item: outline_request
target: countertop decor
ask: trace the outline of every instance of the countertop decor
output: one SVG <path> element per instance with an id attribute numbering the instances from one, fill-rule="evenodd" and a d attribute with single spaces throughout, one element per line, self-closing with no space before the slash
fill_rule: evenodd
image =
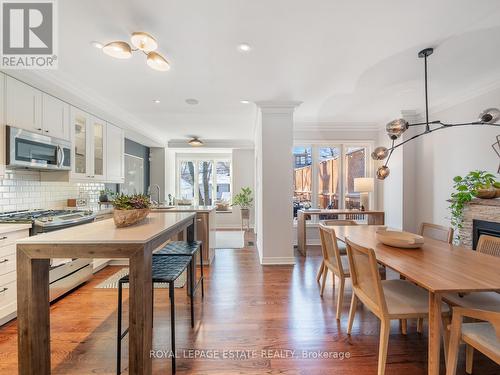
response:
<path id="1" fill-rule="evenodd" d="M 117 228 L 127 227 L 137 223 L 149 216 L 151 203 L 148 196 L 139 194 L 133 195 L 123 195 L 123 194 L 116 197 L 113 202 L 114 209 L 113 214 L 114 223 Z"/>

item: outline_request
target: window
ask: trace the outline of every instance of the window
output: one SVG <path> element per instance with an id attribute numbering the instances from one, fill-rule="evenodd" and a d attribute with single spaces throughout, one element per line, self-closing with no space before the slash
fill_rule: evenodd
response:
<path id="1" fill-rule="evenodd" d="M 354 191 L 354 179 L 360 177 L 367 177 L 369 161 L 368 157 L 370 148 L 367 144 L 341 144 L 327 145 L 320 144 L 316 145 L 305 145 L 295 146 L 293 150 L 294 170 L 294 218 L 298 209 L 310 207 L 325 209 L 360 209 L 360 193 Z"/>
<path id="2" fill-rule="evenodd" d="M 178 159 L 177 178 L 177 196 L 181 199 L 191 200 L 193 204 L 206 205 L 214 205 L 218 202 L 223 201 L 230 203 L 231 199 L 231 161 L 226 159 L 223 160 L 219 159 L 193 158 L 193 160 Z"/>

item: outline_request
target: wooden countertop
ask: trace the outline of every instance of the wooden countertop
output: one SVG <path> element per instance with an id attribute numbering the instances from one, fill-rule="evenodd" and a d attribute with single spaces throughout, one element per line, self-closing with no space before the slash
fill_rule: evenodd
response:
<path id="1" fill-rule="evenodd" d="M 32 228 L 32 224 L 28 223 L 24 224 L 17 224 L 11 223 L 13 224 L 0 224 L 0 234 L 17 231 L 21 230 L 30 229 Z"/>
<path id="2" fill-rule="evenodd" d="M 210 212 L 215 210 L 215 206 L 201 206 L 197 205 L 193 206 L 184 206 L 180 205 L 182 206 L 168 206 L 152 207 L 152 211 L 171 212 Z"/>
<path id="3" fill-rule="evenodd" d="M 73 227 L 58 231 L 41 234 L 19 241 L 18 244 L 94 244 L 132 243 L 143 244 L 148 242 L 158 235 L 178 225 L 182 225 L 196 214 L 187 212 L 183 213 L 170 212 L 166 211 L 164 212 L 152 212 L 146 219 L 135 225 L 123 228 L 116 228 L 113 219 L 109 219 Z"/>

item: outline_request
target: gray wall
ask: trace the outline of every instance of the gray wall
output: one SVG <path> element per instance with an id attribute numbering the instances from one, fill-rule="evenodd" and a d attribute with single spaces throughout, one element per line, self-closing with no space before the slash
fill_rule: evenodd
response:
<path id="1" fill-rule="evenodd" d="M 125 154 L 127 154 L 143 158 L 144 162 L 144 185 L 145 189 L 144 193 L 147 193 L 147 190 L 150 185 L 150 148 L 138 143 L 128 139 L 125 139 Z"/>

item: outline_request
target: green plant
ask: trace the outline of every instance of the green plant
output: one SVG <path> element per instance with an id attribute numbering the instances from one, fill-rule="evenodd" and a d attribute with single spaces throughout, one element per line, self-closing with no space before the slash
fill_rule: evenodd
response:
<path id="1" fill-rule="evenodd" d="M 121 194 L 117 195 L 113 201 L 113 207 L 116 209 L 121 210 L 144 209 L 149 208 L 151 205 L 150 199 L 147 195 L 139 194 L 129 195 Z"/>
<path id="2" fill-rule="evenodd" d="M 242 209 L 246 209 L 250 208 L 253 201 L 252 194 L 252 190 L 248 187 L 243 187 L 240 192 L 234 196 L 232 206 L 238 206 Z"/>
<path id="3" fill-rule="evenodd" d="M 454 183 L 453 187 L 456 191 L 451 194 L 451 203 L 450 207 L 451 213 L 451 224 L 456 229 L 462 228 L 463 216 L 463 211 L 467 203 L 477 196 L 477 191 L 480 189 L 487 189 L 493 187 L 497 188 L 500 187 L 500 183 L 496 181 L 494 175 L 485 171 L 476 170 L 468 173 L 465 177 L 457 176 L 453 179 Z"/>
<path id="4" fill-rule="evenodd" d="M 111 198 L 117 194 L 118 193 L 116 193 L 111 190 L 106 188 L 107 189 L 101 190 L 100 191 L 100 196 L 108 196 L 106 197 Z"/>

